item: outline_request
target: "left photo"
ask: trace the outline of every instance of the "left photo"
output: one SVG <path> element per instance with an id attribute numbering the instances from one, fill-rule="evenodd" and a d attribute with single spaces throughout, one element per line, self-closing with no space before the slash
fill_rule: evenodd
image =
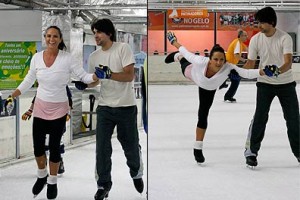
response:
<path id="1" fill-rule="evenodd" d="M 53 1 L 35 0 L 33 1 L 0 1 L 0 121 L 0 196 L 2 200 L 55 199 L 87 199 L 102 200 L 106 199 L 139 200 L 146 200 L 148 192 L 148 150 L 147 79 L 147 0 L 123 1 Z"/>

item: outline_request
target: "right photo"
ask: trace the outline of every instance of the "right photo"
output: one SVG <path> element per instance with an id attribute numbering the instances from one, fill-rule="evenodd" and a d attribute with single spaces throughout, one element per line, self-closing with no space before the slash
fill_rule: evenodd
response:
<path id="1" fill-rule="evenodd" d="M 300 195 L 300 126 L 299 105 L 300 91 L 299 87 L 300 79 L 300 1 L 216 1 L 148 0 L 148 123 L 148 200 L 242 200 L 275 200 L 298 199 Z"/>

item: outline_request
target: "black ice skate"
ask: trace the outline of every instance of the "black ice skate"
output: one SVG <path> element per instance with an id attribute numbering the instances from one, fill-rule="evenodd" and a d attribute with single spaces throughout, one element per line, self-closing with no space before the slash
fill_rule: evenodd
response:
<path id="1" fill-rule="evenodd" d="M 137 178 L 139 179 L 133 179 L 134 185 L 136 189 L 139 193 L 142 193 L 144 189 L 144 183 L 142 178 Z"/>
<path id="2" fill-rule="evenodd" d="M 194 155 L 195 159 L 197 162 L 198 163 L 204 163 L 205 159 L 202 152 L 202 149 L 194 149 Z"/>
<path id="3" fill-rule="evenodd" d="M 34 196 L 34 198 L 42 191 L 47 182 L 47 180 L 48 174 L 46 177 L 42 178 L 37 178 L 37 179 L 32 189 L 32 192 Z"/>
<path id="4" fill-rule="evenodd" d="M 56 199 L 57 195 L 57 184 L 47 184 L 47 196 L 48 200 Z"/>
<path id="5" fill-rule="evenodd" d="M 63 174 L 65 171 L 63 160 L 61 157 L 61 160 L 59 164 L 58 174 Z"/>
<path id="6" fill-rule="evenodd" d="M 256 167 L 258 163 L 257 162 L 256 156 L 249 156 L 247 157 L 246 158 L 246 162 L 247 166 L 253 169 L 255 168 L 253 167 Z"/>
<path id="7" fill-rule="evenodd" d="M 173 52 L 166 56 L 165 61 L 166 65 L 167 64 L 171 63 L 175 61 L 174 59 L 174 55 L 180 51 L 175 51 L 177 52 Z"/>
<path id="8" fill-rule="evenodd" d="M 102 189 L 98 189 L 94 197 L 95 200 L 103 200 L 107 198 L 108 198 L 109 190 L 108 189 L 100 188 Z"/>

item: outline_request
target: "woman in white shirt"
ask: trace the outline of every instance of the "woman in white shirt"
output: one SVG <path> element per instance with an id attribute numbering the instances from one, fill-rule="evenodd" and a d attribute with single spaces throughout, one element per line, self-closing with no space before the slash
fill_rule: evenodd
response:
<path id="1" fill-rule="evenodd" d="M 194 82 L 199 88 L 199 100 L 198 119 L 196 131 L 196 140 L 194 146 L 194 152 L 195 160 L 199 163 L 203 163 L 205 160 L 202 150 L 204 137 L 208 124 L 207 120 L 210 108 L 213 102 L 214 97 L 216 90 L 227 78 L 230 73 L 233 77 L 237 73 L 241 76 L 245 78 L 251 79 L 256 78 L 265 74 L 263 69 L 251 69 L 251 70 L 240 68 L 235 65 L 226 62 L 225 52 L 223 48 L 217 44 L 212 49 L 209 57 L 207 57 L 196 55 L 188 51 L 185 47 L 178 43 L 176 36 L 171 31 L 168 35 L 168 39 L 173 46 L 177 48 L 180 52 L 174 52 L 168 55 L 165 60 L 166 63 L 170 63 L 175 61 L 180 62 L 182 70 L 183 75 L 187 78 Z M 233 69 L 237 72 L 232 72 Z"/>
<path id="2" fill-rule="evenodd" d="M 57 196 L 57 176 L 60 160 L 60 143 L 66 121 L 67 114 L 69 110 L 69 105 L 67 96 L 66 87 L 69 82 L 71 73 L 73 73 L 86 83 L 91 83 L 99 80 L 95 74 L 87 74 L 84 70 L 68 52 L 64 51 L 66 47 L 63 41 L 61 30 L 56 26 L 51 26 L 46 29 L 44 37 L 47 48 L 44 50 L 35 54 L 32 58 L 29 71 L 23 81 L 11 95 L 14 98 L 26 92 L 34 83 L 37 80 L 39 84 L 34 104 L 33 117 L 33 141 L 34 153 L 38 168 L 37 176 L 37 180 L 32 189 L 34 196 L 38 195 L 47 183 L 47 199 L 55 199 Z M 50 173 L 48 174 L 47 165 L 46 167 L 47 159 L 45 153 L 45 139 L 46 134 L 49 134 L 49 152 L 50 150 L 49 165 Z"/>

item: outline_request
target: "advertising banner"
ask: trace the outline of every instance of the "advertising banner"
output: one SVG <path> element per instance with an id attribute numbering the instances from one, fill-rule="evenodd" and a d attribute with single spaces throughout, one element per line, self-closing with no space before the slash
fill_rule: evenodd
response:
<path id="1" fill-rule="evenodd" d="M 171 9 L 173 10 L 168 10 L 167 14 L 168 20 L 168 25 L 167 29 L 172 30 L 213 30 L 214 28 L 214 17 L 213 13 L 207 13 L 209 12 L 205 9 Z"/>
<path id="2" fill-rule="evenodd" d="M 30 66 L 30 62 L 32 57 L 36 51 L 36 42 L 0 42 L 0 90 L 7 89 L 14 89 L 21 83 L 28 71 Z"/>
<path id="3" fill-rule="evenodd" d="M 255 13 L 253 12 L 220 12 L 222 13 L 217 13 L 217 29 L 220 30 L 227 30 L 231 31 L 235 30 L 242 29 L 246 31 L 259 31 L 258 27 L 258 23 L 255 20 L 255 16 L 254 18 Z"/>

